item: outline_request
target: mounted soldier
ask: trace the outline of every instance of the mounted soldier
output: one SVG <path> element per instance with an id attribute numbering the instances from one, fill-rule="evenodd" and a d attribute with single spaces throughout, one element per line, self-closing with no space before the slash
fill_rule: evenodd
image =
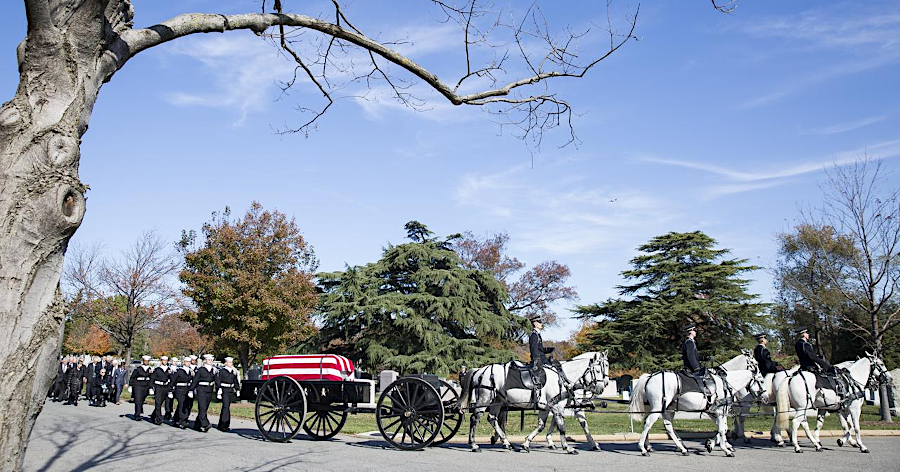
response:
<path id="1" fill-rule="evenodd" d="M 828 361 L 822 357 L 816 354 L 812 345 L 809 341 L 810 335 L 807 328 L 799 328 L 796 333 L 798 338 L 795 344 L 795 349 L 800 365 L 800 369 L 814 373 L 828 380 L 839 397 L 843 398 L 847 391 L 844 379 Z"/>
<path id="2" fill-rule="evenodd" d="M 533 326 L 533 330 L 529 337 L 529 347 L 531 359 L 531 365 L 535 367 L 547 365 L 551 365 L 551 363 L 547 356 L 554 351 L 554 347 L 549 347 L 545 348 L 543 344 L 542 338 L 540 333 L 543 327 L 541 319 L 539 315 L 535 315 L 529 318 Z"/>
<path id="3" fill-rule="evenodd" d="M 758 364 L 761 374 L 764 375 L 773 374 L 784 369 L 772 360 L 769 350 L 767 348 L 767 336 L 764 332 L 754 335 L 758 343 L 753 352 L 754 357 Z"/>
<path id="4" fill-rule="evenodd" d="M 681 347 L 681 354 L 684 371 L 694 377 L 700 389 L 709 401 L 713 393 L 709 389 L 705 381 L 707 373 L 705 368 L 700 363 L 700 361 L 709 361 L 709 356 L 700 356 L 696 344 L 695 339 L 697 332 L 695 324 L 690 324 L 683 329 L 687 336 Z"/>

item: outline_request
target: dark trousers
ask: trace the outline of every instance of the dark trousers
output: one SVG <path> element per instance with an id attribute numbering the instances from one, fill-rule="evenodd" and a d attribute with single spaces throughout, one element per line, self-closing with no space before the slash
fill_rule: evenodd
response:
<path id="1" fill-rule="evenodd" d="M 233 388 L 222 388 L 222 402 L 221 411 L 217 427 L 218 429 L 223 430 L 230 429 L 230 408 L 233 392 Z"/>
<path id="2" fill-rule="evenodd" d="M 149 387 L 145 386 L 132 386 L 132 389 L 134 401 L 134 418 L 141 418 L 143 411 L 143 404 L 148 394 Z"/>
<path id="3" fill-rule="evenodd" d="M 66 393 L 66 385 L 64 381 L 60 380 L 54 383 L 53 391 L 51 396 L 55 400 L 59 401 L 65 399 Z"/>
<path id="4" fill-rule="evenodd" d="M 164 405 L 164 419 L 167 421 L 173 419 L 174 403 L 174 399 L 175 398 L 169 398 L 167 394 Z M 174 391 L 170 388 L 169 392 L 173 393 L 173 397 L 174 397 Z"/>
<path id="5" fill-rule="evenodd" d="M 123 385 L 116 385 L 113 390 L 112 399 L 110 400 L 118 404 L 120 401 L 120 397 L 124 387 Z"/>
<path id="6" fill-rule="evenodd" d="M 174 391 L 174 396 L 177 403 L 174 414 L 173 420 L 180 425 L 186 424 L 187 421 L 190 415 L 190 410 L 187 403 L 187 395 L 188 389 L 185 387 L 176 387 Z"/>
<path id="7" fill-rule="evenodd" d="M 207 415 L 208 408 L 213 396 L 212 387 L 199 387 L 196 392 L 196 396 L 198 407 L 198 412 L 197 417 L 194 423 L 194 430 L 208 429 L 211 425 Z"/>
<path id="8" fill-rule="evenodd" d="M 78 398 L 81 392 L 82 385 L 81 381 L 77 383 L 69 385 L 69 389 L 68 402 L 72 404 L 77 405 Z"/>
<path id="9" fill-rule="evenodd" d="M 164 407 L 167 400 L 169 390 L 168 386 L 154 385 L 154 410 L 151 416 L 151 420 L 157 423 L 162 422 L 165 407 Z"/>

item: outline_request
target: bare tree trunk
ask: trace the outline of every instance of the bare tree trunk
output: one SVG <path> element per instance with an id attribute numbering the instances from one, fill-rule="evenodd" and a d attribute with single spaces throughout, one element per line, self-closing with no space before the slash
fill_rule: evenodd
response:
<path id="1" fill-rule="evenodd" d="M 243 375 L 243 380 L 247 379 L 250 367 L 249 362 L 249 346 L 243 346 L 238 349 L 238 354 L 242 369 Z"/>

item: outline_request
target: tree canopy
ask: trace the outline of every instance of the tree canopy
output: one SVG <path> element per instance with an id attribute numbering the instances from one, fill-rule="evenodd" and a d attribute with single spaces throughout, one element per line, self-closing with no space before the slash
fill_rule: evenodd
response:
<path id="1" fill-rule="evenodd" d="M 749 280 L 739 278 L 742 274 L 759 268 L 747 264 L 747 259 L 726 259 L 729 249 L 715 249 L 716 241 L 700 231 L 685 233 L 672 232 L 656 237 L 638 248 L 641 253 L 630 261 L 633 269 L 622 272 L 622 276 L 633 283 L 616 287 L 623 298 L 577 307 L 578 316 L 596 321 L 587 336 L 585 349 L 610 349 L 611 360 L 619 367 L 649 370 L 672 367 L 679 364 L 679 348 L 684 335 L 682 329 L 687 324 L 696 323 L 699 329 L 698 346 L 704 353 L 725 358 L 749 343 L 753 332 L 770 323 L 763 313 L 767 305 L 754 302 L 757 296 L 746 292 Z"/>
<path id="2" fill-rule="evenodd" d="M 491 271 L 466 268 L 452 246 L 460 235 L 437 239 L 422 223 L 411 222 L 405 225 L 411 242 L 385 248 L 381 260 L 361 266 L 348 267 L 345 271 L 317 274 L 318 282 L 322 295 L 317 317 L 321 324 L 319 336 L 326 351 L 346 355 L 366 368 L 392 368 L 404 373 L 430 373 L 445 374 L 458 371 L 464 365 L 469 367 L 507 360 L 515 356 L 509 348 L 515 344 L 517 333 L 528 323 L 525 319 L 510 313 L 505 306 L 509 295 Z"/>
<path id="3" fill-rule="evenodd" d="M 200 334 L 212 337 L 221 349 L 235 350 L 245 370 L 261 354 L 277 351 L 309 335 L 312 329 L 309 318 L 318 301 L 312 278 L 316 263 L 312 247 L 306 242 L 294 220 L 277 211 L 266 211 L 258 202 L 254 202 L 242 219 L 231 221 L 229 208 L 221 215 L 215 214 L 202 228 L 203 241 L 201 247 L 194 247 L 196 232 L 184 232 L 179 244 L 184 254 L 184 267 L 179 276 L 185 286 L 184 293 L 196 306 L 196 311 L 186 311 L 182 316 L 199 329 Z"/>

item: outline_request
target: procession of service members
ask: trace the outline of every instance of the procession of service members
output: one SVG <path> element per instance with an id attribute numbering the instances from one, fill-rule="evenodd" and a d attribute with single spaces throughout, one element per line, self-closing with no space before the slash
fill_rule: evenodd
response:
<path id="1" fill-rule="evenodd" d="M 142 356 L 140 364 L 129 373 L 124 360 L 115 360 L 110 356 L 94 356 L 86 366 L 83 356 L 66 356 L 60 360 L 56 377 L 49 394 L 49 400 L 77 406 L 80 398 L 87 399 L 90 406 L 105 407 L 108 403 L 121 404 L 121 395 L 126 388 L 131 394 L 134 404 L 133 420 L 142 421 L 148 397 L 153 396 L 154 400 L 149 420 L 158 426 L 166 422 L 183 429 L 187 428 L 196 398 L 198 410 L 192 428 L 205 433 L 212 427 L 207 415 L 209 406 L 214 396 L 223 403 L 217 428 L 222 431 L 230 430 L 230 406 L 240 393 L 240 377 L 231 357 L 225 358 L 223 367 L 213 366 L 214 357 L 206 353 L 200 366 L 196 355 L 182 358 L 161 356 L 157 365 L 150 366 L 151 356 Z"/>

